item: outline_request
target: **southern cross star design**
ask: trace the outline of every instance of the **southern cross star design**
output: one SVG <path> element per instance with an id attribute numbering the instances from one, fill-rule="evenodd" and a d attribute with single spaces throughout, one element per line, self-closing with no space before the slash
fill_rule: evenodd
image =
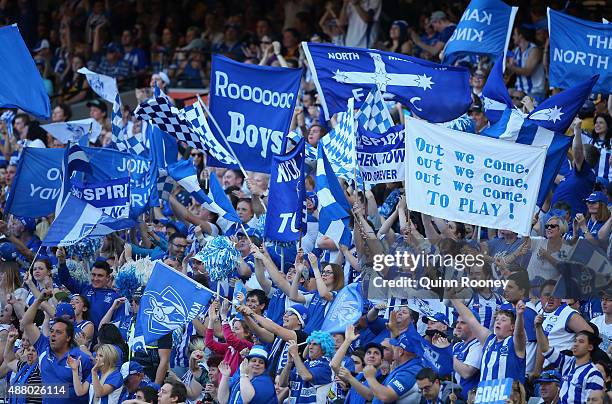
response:
<path id="1" fill-rule="evenodd" d="M 375 72 L 362 72 L 358 71 L 350 72 L 345 72 L 337 70 L 333 77 L 338 83 L 357 84 L 376 84 L 381 92 L 386 92 L 386 87 L 390 85 L 396 86 L 413 87 L 418 87 L 424 90 L 431 89 L 434 83 L 431 78 L 425 75 L 390 73 L 386 72 L 386 66 L 380 55 L 375 53 L 369 53 L 374 61 Z"/>
<path id="2" fill-rule="evenodd" d="M 565 113 L 561 111 L 563 110 L 556 105 L 552 108 L 549 108 L 541 110 L 535 112 L 529 116 L 530 119 L 551 121 L 554 123 L 559 120 L 561 120 L 561 116 Z"/>

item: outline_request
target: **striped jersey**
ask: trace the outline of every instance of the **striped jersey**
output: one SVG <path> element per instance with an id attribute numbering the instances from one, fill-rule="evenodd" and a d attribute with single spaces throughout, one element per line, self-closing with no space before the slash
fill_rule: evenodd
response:
<path id="1" fill-rule="evenodd" d="M 525 358 L 518 357 L 514 348 L 514 336 L 509 336 L 504 339 L 499 341 L 493 332 L 485 342 L 482 355 L 480 381 L 509 378 L 518 380 L 523 384 L 525 381 L 525 372 L 526 362 Z"/>
<path id="2" fill-rule="evenodd" d="M 499 306 L 503 303 L 503 299 L 499 294 L 492 292 L 488 298 L 475 291 L 466 306 L 478 312 L 480 317 L 480 322 L 482 326 L 492 331 L 495 320 L 495 312 Z"/>
<path id="3" fill-rule="evenodd" d="M 453 356 L 463 363 L 479 370 L 481 366 L 482 354 L 482 345 L 477 338 L 473 338 L 472 340 L 459 342 L 453 346 Z M 470 390 L 478 385 L 480 377 L 480 372 L 478 371 L 473 375 L 466 379 L 462 378 L 458 372 L 454 372 L 454 379 L 461 385 L 462 389 L 460 395 L 462 399 L 467 399 L 467 395 Z"/>
<path id="4" fill-rule="evenodd" d="M 550 362 L 561 371 L 562 377 L 562 382 L 559 394 L 560 402 L 570 404 L 587 402 L 588 396 L 592 390 L 604 390 L 604 381 L 602 375 L 592 362 L 588 362 L 580 366 L 576 366 L 576 359 L 575 357 L 562 354 L 558 349 L 552 347 L 544 354 L 544 358 Z"/>
<path id="5" fill-rule="evenodd" d="M 543 65 L 540 60 L 530 76 L 517 75 L 516 79 L 515 88 L 522 91 L 531 97 L 540 96 L 544 96 L 545 92 L 545 79 L 546 79 Z M 530 42 L 524 52 L 518 46 L 514 50 L 514 56 L 517 66 L 522 68 L 526 67 L 529 56 L 531 52 L 537 49 L 536 45 Z"/>

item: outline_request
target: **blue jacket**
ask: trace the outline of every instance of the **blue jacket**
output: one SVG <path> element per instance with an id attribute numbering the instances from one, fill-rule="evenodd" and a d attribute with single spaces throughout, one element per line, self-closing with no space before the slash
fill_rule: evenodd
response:
<path id="1" fill-rule="evenodd" d="M 81 283 L 72 278 L 65 263 L 59 265 L 58 272 L 60 282 L 65 286 L 73 293 L 77 293 L 86 297 L 90 304 L 90 311 L 89 315 L 90 319 L 94 324 L 96 332 L 103 316 L 105 315 L 112 305 L 115 299 L 119 298 L 120 296 L 115 290 L 108 288 L 94 288 L 88 283 Z"/>

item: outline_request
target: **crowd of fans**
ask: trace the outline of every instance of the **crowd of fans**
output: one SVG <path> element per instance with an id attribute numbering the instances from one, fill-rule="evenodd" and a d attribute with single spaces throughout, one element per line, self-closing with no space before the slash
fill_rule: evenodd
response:
<path id="1" fill-rule="evenodd" d="M 233 225 L 202 207 L 177 185 L 166 203 L 141 217 L 140 227 L 68 248 L 39 248 L 54 216 L 39 218 L 4 216 L 0 223 L 0 374 L 5 380 L 4 396 L 15 398 L 15 387 L 44 383 L 67 384 L 65 402 L 190 403 L 328 403 L 407 403 L 474 402 L 479 381 L 512 378 L 514 382 L 509 403 L 526 403 L 530 397 L 545 403 L 611 402 L 612 396 L 612 288 L 604 287 L 588 296 L 559 295 L 558 281 L 568 273 L 564 264 L 576 249 L 600 251 L 612 259 L 612 172 L 612 96 L 594 93 L 581 109 L 570 130 L 574 137 L 568 158 L 557 176 L 555 188 L 534 220 L 530 238 L 502 229 L 488 229 L 408 211 L 402 183 L 379 184 L 364 192 L 342 184 L 351 206 L 353 245 L 344 247 L 328 237 L 318 237 L 318 202 L 311 162 L 307 179 L 308 228 L 298 245 L 280 246 L 264 241 L 261 235 L 268 197 L 269 175 L 208 167 L 203 152 L 180 145 L 180 158 L 192 159 L 204 190 L 211 175 L 217 175 L 245 227 Z M 139 102 L 151 96 L 153 82 L 163 89 L 174 87 L 206 88 L 210 74 L 210 53 L 221 53 L 243 62 L 271 66 L 304 67 L 303 85 L 291 128 L 315 148 L 329 130 L 299 42 L 304 40 L 382 49 L 437 61 L 466 5 L 446 2 L 430 5 L 374 0 L 254 2 L 230 2 L 90 1 L 36 2 L 0 1 L 0 16 L 8 23 L 17 22 L 39 68 L 52 101 L 54 123 L 71 120 L 71 104 L 87 100 L 91 116 L 104 127 L 95 147 L 111 146 L 111 127 L 106 103 L 93 97 L 84 75 L 76 72 L 82 67 L 117 78 L 122 89 L 134 88 Z M 242 256 L 237 270 L 221 288 L 228 299 L 216 299 L 202 316 L 143 349 L 134 349 L 136 317 L 146 280 L 126 288 L 121 276 L 133 269 L 150 274 L 152 261 L 159 260 L 216 291 L 200 253 L 206 242 L 219 235 L 229 235 Z M 383 273 L 435 279 L 460 274 L 474 280 L 504 280 L 505 287 L 478 287 L 462 290 L 418 289 L 414 299 L 367 299 L 360 320 L 340 334 L 319 331 L 328 309 L 343 286 L 369 280 L 376 254 L 421 253 L 481 256 L 482 261 L 467 267 L 431 265 L 385 267 Z M 506 72 L 507 85 L 515 107 L 527 112 L 555 91 L 547 83 L 548 37 L 544 5 L 521 9 L 514 28 Z M 23 147 L 64 147 L 27 114 L 19 112 L 11 124 L 1 123 L 0 199 L 4 207 Z M 468 113 L 477 133 L 489 125 L 479 97 L 493 63 L 485 57 L 463 57 L 454 62 L 470 69 L 474 101 Z M 453 345 L 451 374 L 438 374 L 419 356 L 411 329 L 440 349 Z M 403 121 L 402 105 L 388 104 L 396 124 Z M 588 9 L 571 3 L 568 11 L 582 17 L 591 16 Z M 123 120 L 132 122 L 133 134 L 141 129 L 126 105 Z M 15 402 L 40 403 L 42 398 L 29 394 Z M 434 308 L 428 312 L 414 302 L 420 301 Z M 388 16 L 408 16 L 396 21 Z"/>

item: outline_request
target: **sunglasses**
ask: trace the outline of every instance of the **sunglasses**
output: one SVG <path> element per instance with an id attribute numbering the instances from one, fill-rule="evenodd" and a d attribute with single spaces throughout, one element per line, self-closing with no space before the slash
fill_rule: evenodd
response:
<path id="1" fill-rule="evenodd" d="M 519 96 L 512 96 L 511 98 L 514 100 L 519 100 L 519 101 L 523 99 L 523 97 Z"/>
<path id="2" fill-rule="evenodd" d="M 191 153 L 190 156 L 193 157 L 202 157 L 202 154 L 200 153 Z"/>
<path id="3" fill-rule="evenodd" d="M 557 224 L 547 224 L 543 227 L 545 227 L 545 229 L 552 229 L 557 228 L 560 226 Z"/>

